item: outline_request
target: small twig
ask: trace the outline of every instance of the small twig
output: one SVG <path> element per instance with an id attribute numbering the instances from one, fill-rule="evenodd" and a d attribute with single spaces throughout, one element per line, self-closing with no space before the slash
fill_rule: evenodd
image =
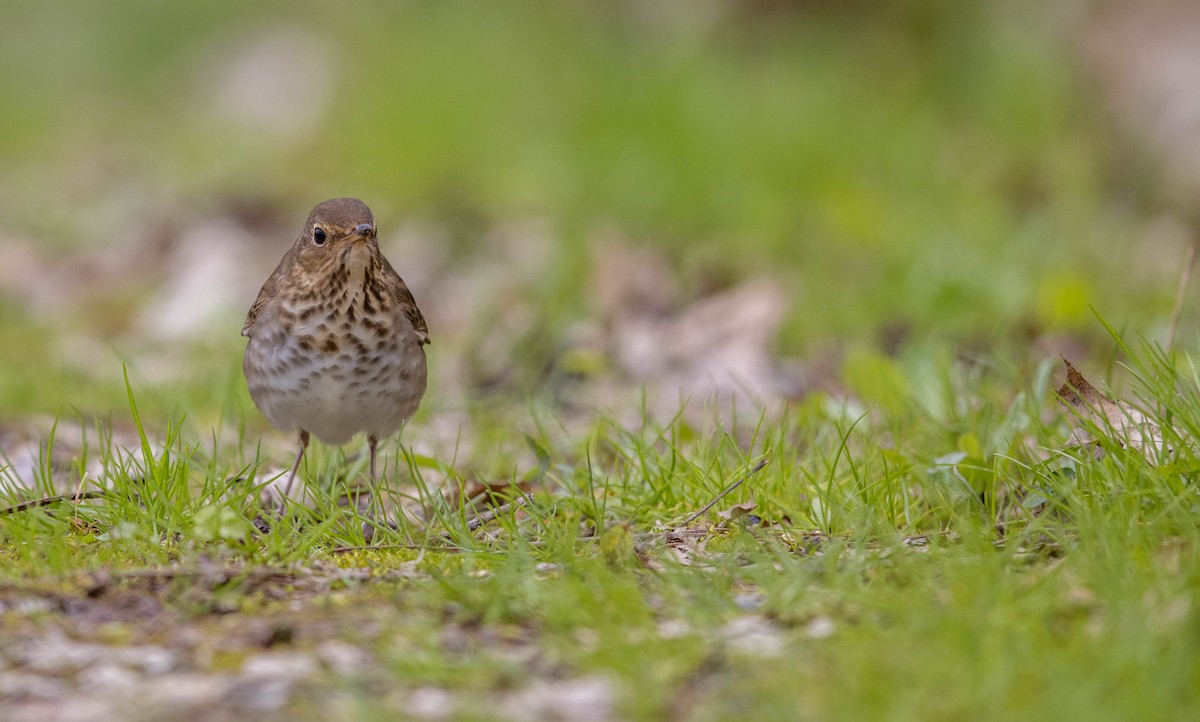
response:
<path id="1" fill-rule="evenodd" d="M 513 501 L 486 511 L 480 514 L 476 517 L 468 521 L 467 528 L 468 532 L 473 532 L 485 524 L 489 523 L 497 518 L 514 512 L 528 503 L 530 500 L 529 494 L 524 494 Z M 449 532 L 443 532 L 442 537 L 446 538 L 450 538 Z"/>
<path id="2" fill-rule="evenodd" d="M 1165 347 L 1168 351 L 1173 348 L 1181 317 L 1192 270 L 1196 255 L 1196 243 L 1188 243 L 1187 254 L 1182 268 L 1174 305 L 1167 330 Z"/>
<path id="3" fill-rule="evenodd" d="M 55 496 L 26 501 L 0 510 L 0 515 L 4 515 L 21 512 L 34 508 L 46 506 L 65 501 L 77 503 L 82 500 L 106 498 L 109 494 L 105 491 L 87 491 Z"/>
<path id="4" fill-rule="evenodd" d="M 242 577 L 257 582 L 268 580 L 275 577 L 293 580 L 298 575 L 290 569 L 263 566 L 253 567 L 234 567 L 202 566 L 200 567 L 156 567 L 108 572 L 104 574 L 102 581 L 109 582 L 141 580 L 168 581 L 184 578 L 192 578 L 211 579 L 219 583 L 226 583 Z"/>
<path id="5" fill-rule="evenodd" d="M 764 457 L 742 477 L 728 486 L 702 508 L 689 516 L 678 526 L 685 527 L 703 515 L 714 506 L 723 498 L 735 490 L 768 464 L 768 458 Z"/>
<path id="6" fill-rule="evenodd" d="M 398 550 L 414 550 L 424 552 L 440 552 L 453 554 L 465 551 L 462 547 L 452 546 L 435 546 L 416 544 L 381 544 L 379 545 L 359 545 L 334 547 L 327 553 L 334 554 L 343 554 L 361 551 Z"/>

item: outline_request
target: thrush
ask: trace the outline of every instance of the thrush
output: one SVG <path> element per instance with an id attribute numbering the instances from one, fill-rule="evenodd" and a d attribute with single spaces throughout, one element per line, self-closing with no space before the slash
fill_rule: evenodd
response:
<path id="1" fill-rule="evenodd" d="M 367 205 L 355 198 L 339 198 L 320 203 L 312 210 L 299 237 L 264 284 L 247 315 L 241 334 L 249 338 L 242 365 L 254 404 L 276 428 L 297 433 L 298 452 L 283 487 L 282 510 L 312 435 L 326 444 L 342 445 L 359 432 L 366 434 L 370 457 L 370 481 L 375 491 L 378 441 L 399 431 L 417 409 L 426 388 L 427 372 L 424 345 L 429 343 L 428 328 L 410 290 L 378 248 L 375 219 Z"/>

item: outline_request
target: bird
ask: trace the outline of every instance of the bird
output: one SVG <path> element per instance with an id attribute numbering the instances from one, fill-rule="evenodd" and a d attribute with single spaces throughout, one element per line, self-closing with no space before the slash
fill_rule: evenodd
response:
<path id="1" fill-rule="evenodd" d="M 398 432 L 417 410 L 427 386 L 427 362 L 424 347 L 430 342 L 427 324 L 410 290 L 379 249 L 375 217 L 363 200 L 337 197 L 314 206 L 298 238 L 263 285 L 248 312 L 241 333 L 248 338 L 243 359 L 243 370 L 253 403 L 275 428 L 297 434 L 298 451 L 283 487 L 279 510 L 282 514 L 311 436 L 329 445 L 344 445 L 356 434 L 365 433 L 370 455 L 369 469 L 372 493 L 377 493 L 376 459 L 379 441 Z"/>

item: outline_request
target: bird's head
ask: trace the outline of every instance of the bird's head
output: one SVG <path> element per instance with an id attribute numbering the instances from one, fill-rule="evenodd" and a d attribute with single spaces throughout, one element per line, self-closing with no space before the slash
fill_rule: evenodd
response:
<path id="1" fill-rule="evenodd" d="M 322 202 L 313 208 L 296 243 L 297 261 L 307 273 L 322 275 L 344 268 L 352 272 L 364 270 L 379 255 L 374 217 L 369 207 L 360 200 L 352 198 L 339 198 Z"/>

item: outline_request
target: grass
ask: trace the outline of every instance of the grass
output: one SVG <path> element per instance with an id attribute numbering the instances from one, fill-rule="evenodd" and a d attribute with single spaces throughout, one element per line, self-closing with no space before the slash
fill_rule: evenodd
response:
<path id="1" fill-rule="evenodd" d="M 1173 452 L 1156 462 L 1112 443 L 1099 460 L 1085 447 L 1068 447 L 1067 424 L 1046 393 L 1049 368 L 1024 379 L 985 372 L 968 379 L 988 392 L 1009 388 L 1007 405 L 983 399 L 922 408 L 912 393 L 855 418 L 830 399 L 816 399 L 727 432 L 700 432 L 683 419 L 627 427 L 602 418 L 581 434 L 533 437 L 544 458 L 518 475 L 533 480 L 534 500 L 527 514 L 503 516 L 474 535 L 464 529 L 474 510 L 438 503 L 414 458 L 396 476 L 412 509 L 424 502 L 434 514 L 428 527 L 379 528 L 375 549 L 334 550 L 362 544 L 357 514 L 333 503 L 345 459 L 320 448 L 307 470 L 321 481 L 316 511 L 286 518 L 265 535 L 253 532 L 255 480 L 228 449 L 212 448 L 186 420 L 145 434 L 142 448 L 127 452 L 100 442 L 88 452 L 115 463 L 106 498 L 6 514 L 0 532 L 6 562 L 1 585 L 10 599 L 40 589 L 101 600 L 124 591 L 158 598 L 184 628 L 202 628 L 230 650 L 188 661 L 202 672 L 236 667 L 253 652 L 257 620 L 294 626 L 283 646 L 305 653 L 331 637 L 369 649 L 373 662 L 352 677 L 323 673 L 286 708 L 300 718 L 323 718 L 337 710 L 372 719 L 404 710 L 406 694 L 428 687 L 450 690 L 458 719 L 487 718 L 484 709 L 536 680 L 607 679 L 620 718 L 1004 719 L 1008 718 L 1179 719 L 1198 709 L 1195 600 L 1200 571 L 1197 550 L 1194 429 L 1200 422 L 1200 390 L 1187 357 L 1171 358 L 1148 349 L 1132 351 L 1128 384 L 1166 431 Z M 746 472 L 760 456 L 770 461 L 697 522 L 705 532 L 680 539 L 663 534 Z M 41 614 L 39 623 L 88 640 L 98 633 L 69 614 Z M 721 521 L 715 512 L 753 499 L 753 516 Z M 102 638 L 139 633 L 133 622 L 105 626 Z M 130 569 L 162 569 L 164 584 L 147 586 L 144 578 Z M 305 591 L 306 574 L 324 579 L 321 592 Z M 263 569 L 292 581 L 271 589 Z M 167 645 L 179 628 L 148 633 Z M 231 614 L 221 630 L 213 629 L 216 611 Z M 968 380 L 943 377 L 947 389 Z M 9 606 L 10 622 L 27 616 Z M 241 456 L 256 456 L 242 439 Z M 213 567 L 233 571 L 211 579 Z"/>

